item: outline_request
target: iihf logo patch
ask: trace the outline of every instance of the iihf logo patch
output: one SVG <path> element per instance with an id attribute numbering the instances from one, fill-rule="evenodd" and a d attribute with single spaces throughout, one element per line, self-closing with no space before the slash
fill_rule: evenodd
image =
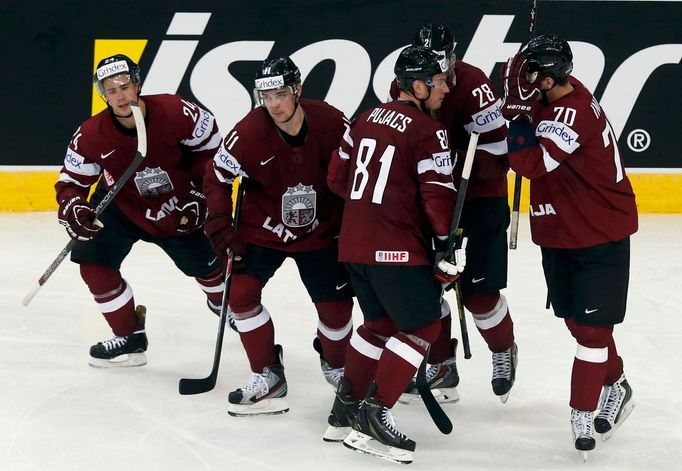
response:
<path id="1" fill-rule="evenodd" d="M 307 186 L 300 183 L 294 187 L 287 187 L 287 191 L 282 196 L 282 220 L 285 225 L 289 227 L 303 227 L 311 223 L 315 220 L 316 212 L 316 192 L 311 185 Z"/>
<path id="2" fill-rule="evenodd" d="M 174 188 L 167 172 L 158 167 L 151 169 L 147 167 L 142 171 L 137 173 L 134 181 L 140 195 L 144 198 L 150 198 L 159 196 L 171 192 Z"/>

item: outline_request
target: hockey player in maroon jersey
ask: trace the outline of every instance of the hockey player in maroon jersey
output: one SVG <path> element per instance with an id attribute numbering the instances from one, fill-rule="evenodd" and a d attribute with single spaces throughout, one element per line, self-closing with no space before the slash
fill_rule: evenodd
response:
<path id="1" fill-rule="evenodd" d="M 543 269 L 554 314 L 563 319 L 577 344 L 571 379 L 571 423 L 575 447 L 585 455 L 595 447 L 593 428 L 607 440 L 633 409 L 632 391 L 623 373 L 623 362 L 617 352 L 613 336 L 613 326 L 625 320 L 630 258 L 629 237 L 637 231 L 638 224 L 634 193 L 625 172 L 614 133 L 600 105 L 584 85 L 572 76 L 572 53 L 566 41 L 554 35 L 543 35 L 529 41 L 516 56 L 510 58 L 502 73 L 506 95 L 503 111 L 509 121 L 509 157 L 512 168 L 530 180 L 530 219 L 532 240 L 541 247 Z"/>
<path id="2" fill-rule="evenodd" d="M 258 106 L 248 114 L 229 132 L 214 159 L 214 172 L 207 176 L 204 186 L 210 212 L 205 231 L 220 257 L 226 257 L 227 249 L 232 252 L 236 266 L 229 296 L 229 305 L 252 371 L 251 382 L 229 394 L 229 414 L 236 415 L 278 414 L 288 411 L 286 400 L 287 386 L 282 363 L 282 348 L 274 342 L 275 330 L 269 311 L 261 302 L 262 289 L 287 257 L 296 262 L 301 278 L 316 308 L 319 320 L 314 345 L 321 356 L 321 366 L 326 379 L 335 387 L 343 371 L 346 347 L 352 332 L 352 291 L 348 274 L 338 260 L 337 240 L 343 201 L 327 188 L 326 177 L 330 158 L 344 132 L 346 120 L 340 111 L 322 101 L 301 98 L 302 89 L 300 71 L 289 57 L 264 60 L 256 76 L 254 94 Z M 237 176 L 247 179 L 238 232 L 231 228 L 231 190 Z"/>
<path id="3" fill-rule="evenodd" d="M 195 104 L 177 95 L 156 95 L 140 96 L 141 86 L 139 66 L 126 56 L 118 54 L 99 61 L 93 82 L 108 108 L 83 123 L 75 132 L 68 147 L 59 179 L 55 186 L 59 206 L 58 217 L 71 237 L 83 242 L 76 245 L 71 254 L 72 261 L 80 264 L 80 273 L 115 335 L 112 339 L 98 343 L 90 349 L 90 365 L 99 367 L 144 365 L 146 361 L 147 338 L 144 327 L 144 306 L 135 306 L 132 288 L 120 274 L 120 267 L 135 242 L 142 240 L 156 244 L 164 250 L 185 275 L 194 277 L 206 295 L 210 310 L 217 311 L 221 302 L 223 283 L 221 265 L 201 229 L 206 217 L 206 204 L 201 189 L 203 173 L 219 145 L 221 138 L 213 116 Z M 146 121 L 148 149 L 143 165 L 125 185 L 107 209 L 96 220 L 94 208 L 134 159 L 137 143 L 136 128 L 130 105 L 136 99 Z M 88 203 L 89 188 L 100 180 Z"/>
<path id="4" fill-rule="evenodd" d="M 440 301 L 441 283 L 434 278 L 434 255 L 431 249 L 433 239 L 439 252 L 445 253 L 456 192 L 451 176 L 453 163 L 448 144 L 448 132 L 428 113 L 439 108 L 448 90 L 446 68 L 429 48 L 410 46 L 401 52 L 395 66 L 400 92 L 399 99 L 365 111 L 348 128 L 340 147 L 333 156 L 328 179 L 330 188 L 346 198 L 339 244 L 340 260 L 346 263 L 365 321 L 352 336 L 347 354 L 345 376 L 341 379 L 328 421 L 329 427 L 323 438 L 327 441 L 343 441 L 347 447 L 394 461 L 408 463 L 412 461 L 415 443 L 396 429 L 391 410 L 417 370 L 428 348 L 437 339 L 440 328 Z M 440 281 L 453 282 L 465 266 L 464 251 L 460 249 L 449 260 L 440 260 L 435 269 L 435 274 Z"/>
<path id="5" fill-rule="evenodd" d="M 508 258 L 506 232 L 509 222 L 509 210 L 507 192 L 507 175 L 509 168 L 507 156 L 506 123 L 500 112 L 501 100 L 497 97 L 491 82 L 481 70 L 456 58 L 454 51 L 454 36 L 446 25 L 437 23 L 425 23 L 417 33 L 413 44 L 429 47 L 448 63 L 451 82 L 449 91 L 436 115 L 449 134 L 451 148 L 463 155 L 472 131 L 478 131 L 479 138 L 460 224 L 469 241 L 467 248 L 467 268 L 459 280 L 464 307 L 472 314 L 476 326 L 492 354 L 492 390 L 505 404 L 515 379 L 517 353 L 512 320 L 506 299 L 499 291 L 507 286 Z M 430 350 L 427 378 L 439 402 L 453 402 L 459 399 L 456 387 L 459 381 L 455 358 L 457 339 L 451 339 L 451 310 L 444 298 L 442 302 L 441 334 Z M 411 402 L 419 397 L 413 381 L 400 402 Z M 457 185 L 462 173 L 463 161 L 454 167 L 454 179 Z M 398 90 L 395 80 L 391 88 L 391 97 L 396 99 Z"/>

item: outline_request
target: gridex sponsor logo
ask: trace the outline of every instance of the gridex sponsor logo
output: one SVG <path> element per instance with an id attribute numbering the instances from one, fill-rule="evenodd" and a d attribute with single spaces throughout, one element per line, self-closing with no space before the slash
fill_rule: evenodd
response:
<path id="1" fill-rule="evenodd" d="M 106 64 L 101 67 L 97 69 L 97 76 L 99 80 L 103 79 L 110 76 L 129 71 L 128 66 L 125 61 L 118 61 L 110 64 Z"/>
<path id="2" fill-rule="evenodd" d="M 183 76 L 188 75 L 191 90 L 195 97 L 214 113 L 221 130 L 231 129 L 252 107 L 252 82 L 245 86 L 229 73 L 231 63 L 245 61 L 261 61 L 268 57 L 275 44 L 274 40 L 244 40 L 212 45 L 202 57 L 195 57 L 195 51 L 203 33 L 201 28 L 202 33 L 185 35 L 180 42 L 176 34 L 162 41 L 147 74 L 143 87 L 144 93 L 176 93 Z M 327 39 L 308 44 L 289 54 L 300 69 L 303 81 L 317 64 L 325 60 L 335 61 L 334 74 L 324 99 L 341 110 L 348 116 L 356 115 L 368 89 L 371 85 L 378 100 L 384 102 L 393 76 L 393 66 L 402 45 L 380 61 L 371 60 L 366 48 L 354 41 L 345 39 Z M 678 64 L 682 58 L 682 44 L 660 44 L 639 50 L 623 61 L 609 78 L 604 91 L 598 98 L 605 109 L 617 137 L 622 133 L 644 85 L 655 70 L 664 64 Z M 489 76 L 497 65 L 516 53 L 521 43 L 505 41 L 513 22 L 527 22 L 526 16 L 484 14 L 481 18 L 462 59 L 480 68 Z M 598 45 L 580 41 L 575 37 L 567 37 L 574 53 L 574 73 L 591 91 L 600 83 L 604 71 L 605 55 Z M 191 55 L 186 53 L 188 45 L 193 46 Z"/>
<path id="3" fill-rule="evenodd" d="M 536 129 L 536 133 L 541 136 L 545 136 L 556 135 L 563 141 L 569 145 L 569 146 L 573 144 L 578 135 L 572 129 L 563 123 L 552 121 L 541 121 Z"/>

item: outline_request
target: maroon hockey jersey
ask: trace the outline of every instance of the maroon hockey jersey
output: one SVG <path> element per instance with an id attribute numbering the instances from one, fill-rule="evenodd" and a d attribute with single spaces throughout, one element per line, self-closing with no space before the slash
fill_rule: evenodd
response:
<path id="1" fill-rule="evenodd" d="M 145 119 L 148 148 L 146 157 L 131 179 L 125 184 L 115 199 L 115 203 L 132 222 L 154 237 L 177 236 L 177 221 L 172 217 L 168 217 L 175 209 L 179 201 L 187 200 L 193 182 L 200 189 L 206 163 L 212 158 L 221 141 L 217 125 L 212 114 L 177 95 L 150 95 L 141 97 L 145 105 Z M 76 194 L 86 199 L 90 188 L 102 177 L 106 186 L 110 187 L 120 178 L 135 156 L 137 145 L 137 130 L 121 127 L 108 108 L 82 123 L 75 132 L 68 147 L 59 179 L 55 186 L 58 202 Z"/>
<path id="2" fill-rule="evenodd" d="M 533 119 L 538 145 L 508 154 L 513 170 L 530 179 L 530 221 L 533 242 L 543 247 L 566 248 L 581 248 L 623 239 L 637 231 L 638 225 L 635 196 L 623 165 L 614 133 L 599 103 L 579 80 L 569 77 L 575 90 L 546 106 L 538 103 L 533 112 Z"/>
<path id="3" fill-rule="evenodd" d="M 506 121 L 502 116 L 500 109 L 502 102 L 497 96 L 491 81 L 481 70 L 458 59 L 455 66 L 456 83 L 445 96 L 441 107 L 437 112 L 437 118 L 448 131 L 450 138 L 450 147 L 464 155 L 468 147 L 469 137 L 472 131 L 480 133 L 467 191 L 466 198 L 483 197 L 499 197 L 507 195 L 507 175 L 509 168 L 506 137 L 507 131 Z M 464 159 L 460 158 L 453 172 L 455 183 L 460 181 Z M 400 95 L 395 79 L 391 86 L 390 97 L 395 99 Z"/>
<path id="4" fill-rule="evenodd" d="M 342 112 L 322 101 L 301 99 L 300 105 L 305 112 L 308 130 L 304 145 L 293 147 L 286 143 L 264 107 L 255 108 L 228 133 L 214 159 L 215 174 L 208 176 L 205 186 L 211 212 L 231 212 L 230 200 L 232 183 L 238 175 L 249 178 L 240 217 L 239 233 L 248 243 L 284 251 L 297 252 L 318 250 L 335 244 L 339 231 L 343 200 L 329 190 L 326 177 L 331 154 L 338 144 L 344 132 L 346 120 Z"/>
<path id="5" fill-rule="evenodd" d="M 368 110 L 359 116 L 344 136 L 341 146 L 333 155 L 328 180 L 331 188 L 346 199 L 339 243 L 340 261 L 376 265 L 429 265 L 427 250 L 433 235 L 446 236 L 450 228 L 456 192 L 451 176 L 453 163 L 447 139 L 447 133 L 439 123 L 416 108 L 413 104 L 401 101 L 393 101 Z"/>

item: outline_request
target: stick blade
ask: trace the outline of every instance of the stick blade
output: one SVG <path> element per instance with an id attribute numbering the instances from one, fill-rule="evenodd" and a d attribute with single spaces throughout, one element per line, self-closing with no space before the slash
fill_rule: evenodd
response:
<path id="1" fill-rule="evenodd" d="M 214 389 L 216 382 L 216 378 L 211 376 L 200 379 L 194 379 L 184 378 L 180 379 L 179 384 L 179 394 L 184 395 L 192 395 L 204 393 Z"/>
<path id="2" fill-rule="evenodd" d="M 42 285 L 38 282 L 35 283 L 35 284 L 22 300 L 22 305 L 24 306 L 28 306 L 28 305 L 35 296 L 40 289 Z"/>

